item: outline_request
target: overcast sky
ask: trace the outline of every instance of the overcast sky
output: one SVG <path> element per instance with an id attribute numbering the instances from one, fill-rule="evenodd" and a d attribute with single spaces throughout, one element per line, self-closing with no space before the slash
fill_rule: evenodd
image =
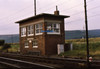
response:
<path id="1" fill-rule="evenodd" d="M 71 18 L 65 19 L 65 30 L 83 30 L 85 26 L 84 23 L 84 0 L 37 0 L 37 14 L 44 13 L 49 13 L 53 14 L 56 8 L 56 4 L 57 5 L 61 15 L 69 15 L 70 17 Z M 34 0 L 0 0 L 0 35 L 5 34 L 18 34 L 19 32 L 19 25 L 14 23 L 17 21 L 31 16 L 34 16 Z M 88 22 L 89 30 L 94 29 L 100 29 L 100 22 L 99 24 L 100 20 L 100 0 L 87 0 L 88 12 Z"/>

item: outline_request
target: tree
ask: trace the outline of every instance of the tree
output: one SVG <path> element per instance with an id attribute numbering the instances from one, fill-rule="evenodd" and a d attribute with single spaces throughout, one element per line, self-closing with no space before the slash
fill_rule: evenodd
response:
<path id="1" fill-rule="evenodd" d="M 5 42 L 4 40 L 0 40 L 0 46 L 2 46 L 6 43 Z"/>
<path id="2" fill-rule="evenodd" d="M 10 44 L 4 44 L 2 48 L 2 50 L 7 50 L 8 53 L 8 49 L 12 47 L 11 46 Z"/>

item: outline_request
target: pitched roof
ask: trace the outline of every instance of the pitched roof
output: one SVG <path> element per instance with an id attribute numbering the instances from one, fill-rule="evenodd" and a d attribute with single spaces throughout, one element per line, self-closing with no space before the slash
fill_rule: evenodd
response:
<path id="1" fill-rule="evenodd" d="M 67 18 L 71 16 L 60 15 L 56 15 L 52 14 L 43 13 L 35 16 L 34 16 L 21 20 L 14 22 L 16 23 L 20 23 L 26 21 L 30 19 L 34 19 L 42 16 L 47 16 L 58 17 Z"/>

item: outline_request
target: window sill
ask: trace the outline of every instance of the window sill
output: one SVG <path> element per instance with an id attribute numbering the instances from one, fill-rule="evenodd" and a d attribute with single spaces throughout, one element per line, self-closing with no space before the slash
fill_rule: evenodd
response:
<path id="1" fill-rule="evenodd" d="M 21 37 L 26 37 L 26 35 L 21 35 Z"/>
<path id="2" fill-rule="evenodd" d="M 38 48 L 38 46 L 33 46 L 33 48 Z"/>
<path id="3" fill-rule="evenodd" d="M 25 46 L 25 48 L 29 48 L 29 46 Z"/>
<path id="4" fill-rule="evenodd" d="M 44 33 L 37 33 L 39 34 L 34 34 L 37 35 L 42 35 Z"/>
<path id="5" fill-rule="evenodd" d="M 60 35 L 60 33 L 56 33 L 52 32 L 54 33 L 48 32 L 46 33 L 49 34 Z"/>
<path id="6" fill-rule="evenodd" d="M 27 36 L 33 36 L 35 34 L 30 34 Z"/>

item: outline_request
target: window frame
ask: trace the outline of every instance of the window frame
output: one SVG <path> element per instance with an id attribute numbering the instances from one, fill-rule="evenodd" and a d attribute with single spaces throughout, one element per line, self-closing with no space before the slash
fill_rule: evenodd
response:
<path id="1" fill-rule="evenodd" d="M 38 48 L 38 40 L 36 39 L 35 38 L 32 42 L 32 46 L 34 48 Z M 35 44 L 33 44 L 34 43 L 35 41 Z"/>
<path id="2" fill-rule="evenodd" d="M 26 35 L 26 27 L 21 27 L 21 37 L 25 37 Z"/>
<path id="3" fill-rule="evenodd" d="M 24 48 L 29 48 L 29 41 L 25 41 L 24 44 Z M 26 43 L 28 44 L 25 44 Z"/>
<path id="4" fill-rule="evenodd" d="M 35 24 L 35 35 L 42 35 L 44 33 L 40 31 L 44 30 L 43 29 L 43 24 L 41 23 L 37 23 L 39 24 Z M 37 29 L 39 32 L 40 33 L 37 33 Z M 38 29 L 37 26 L 36 25 L 38 25 Z M 42 25 L 42 26 L 41 27 L 41 25 Z"/>
<path id="5" fill-rule="evenodd" d="M 27 27 L 27 35 L 29 36 L 33 36 L 34 34 L 34 25 L 30 25 L 28 26 Z M 30 31 L 30 35 L 29 33 Z"/>
<path id="6" fill-rule="evenodd" d="M 60 28 L 60 23 L 51 23 L 47 23 L 47 31 L 48 31 L 48 24 L 51 24 L 51 31 L 53 31 L 53 32 L 47 32 L 48 35 L 49 34 L 58 34 L 59 35 L 61 31 Z M 60 31 L 58 32 L 54 32 L 54 30 L 57 29 Z M 56 24 L 56 28 L 53 26 Z"/>

